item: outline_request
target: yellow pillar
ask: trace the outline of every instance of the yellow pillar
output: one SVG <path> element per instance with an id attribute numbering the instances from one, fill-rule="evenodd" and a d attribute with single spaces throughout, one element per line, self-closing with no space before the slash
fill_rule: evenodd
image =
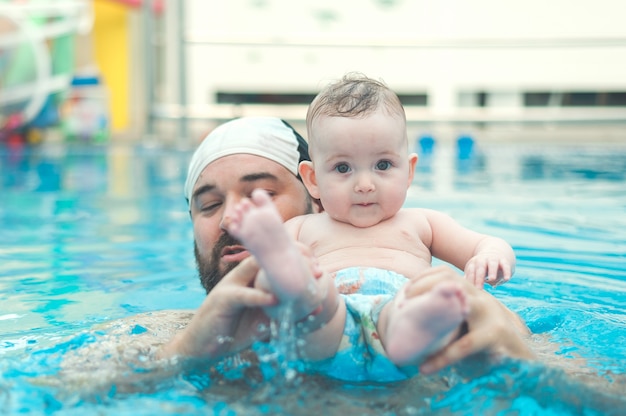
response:
<path id="1" fill-rule="evenodd" d="M 129 74 L 130 70 L 129 61 L 129 7 L 115 1 L 107 0 L 93 0 L 95 17 L 93 35 L 96 62 L 101 72 L 102 78 L 109 92 L 109 106 L 111 118 L 111 126 L 112 132 L 118 131 L 127 127 L 129 122 Z"/>

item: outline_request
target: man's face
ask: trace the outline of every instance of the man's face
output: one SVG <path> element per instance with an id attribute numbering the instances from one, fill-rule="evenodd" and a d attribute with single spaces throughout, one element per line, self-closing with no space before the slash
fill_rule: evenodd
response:
<path id="1" fill-rule="evenodd" d="M 283 220 L 311 212 L 310 199 L 302 183 L 291 173 L 281 165 L 263 157 L 245 154 L 237 154 L 223 157 L 212 162 L 203 170 L 194 186 L 190 207 L 194 236 L 194 251 L 202 285 L 209 292 L 221 279 L 226 274 L 249 254 L 239 242 L 225 232 L 222 226 L 230 221 L 235 206 L 242 198 L 249 197 L 254 189 L 263 189 L 270 194 Z"/>

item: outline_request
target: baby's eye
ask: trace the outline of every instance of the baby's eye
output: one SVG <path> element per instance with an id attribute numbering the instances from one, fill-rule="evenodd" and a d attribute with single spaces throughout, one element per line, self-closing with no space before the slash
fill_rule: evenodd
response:
<path id="1" fill-rule="evenodd" d="M 381 170 L 387 170 L 391 168 L 392 166 L 391 162 L 387 160 L 380 160 L 382 161 L 378 161 L 376 165 L 376 169 Z"/>
<path id="2" fill-rule="evenodd" d="M 339 173 L 346 173 L 350 171 L 350 168 L 347 164 L 343 163 L 339 163 L 341 164 L 337 164 L 334 169 Z"/>

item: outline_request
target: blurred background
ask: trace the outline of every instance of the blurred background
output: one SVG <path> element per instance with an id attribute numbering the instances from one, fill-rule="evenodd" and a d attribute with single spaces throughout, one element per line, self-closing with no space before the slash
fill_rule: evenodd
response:
<path id="1" fill-rule="evenodd" d="M 191 146 L 219 122 L 242 115 L 275 115 L 289 120 L 302 131 L 307 105 L 323 85 L 353 70 L 384 81 L 400 95 L 407 112 L 410 137 L 435 137 L 442 140 L 478 135 L 485 140 L 566 141 L 625 141 L 626 105 L 626 3 L 622 0 L 508 0 L 341 0 L 233 0 L 217 2 L 206 0 L 0 0 L 0 143 L 80 142 L 96 145 L 115 141 L 136 141 Z"/>

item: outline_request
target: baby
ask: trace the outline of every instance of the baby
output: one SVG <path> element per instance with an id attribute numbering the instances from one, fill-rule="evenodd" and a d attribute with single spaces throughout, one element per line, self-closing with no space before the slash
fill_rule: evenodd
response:
<path id="1" fill-rule="evenodd" d="M 465 271 L 465 277 L 480 287 L 486 281 L 493 284 L 510 279 L 515 263 L 513 249 L 503 240 L 466 229 L 447 215 L 433 210 L 403 207 L 418 158 L 416 154 L 409 154 L 404 109 L 397 95 L 383 83 L 358 74 L 349 74 L 341 80 L 327 87 L 314 99 L 307 112 L 307 128 L 311 161 L 300 162 L 299 173 L 310 194 L 321 201 L 324 212 L 293 218 L 284 225 L 269 196 L 264 190 L 255 190 L 249 199 L 241 201 L 227 231 L 240 240 L 255 257 L 262 269 L 255 284 L 275 294 L 280 304 L 293 304 L 294 319 L 311 323 L 304 354 L 314 360 L 342 357 L 359 361 L 364 350 L 372 357 L 382 355 L 398 366 L 416 365 L 458 336 L 469 310 L 464 293 L 455 282 L 442 282 L 427 293 L 416 297 L 406 297 L 402 287 L 430 266 L 433 255 Z M 320 274 L 297 242 L 311 249 L 313 258 L 319 262 Z"/>

